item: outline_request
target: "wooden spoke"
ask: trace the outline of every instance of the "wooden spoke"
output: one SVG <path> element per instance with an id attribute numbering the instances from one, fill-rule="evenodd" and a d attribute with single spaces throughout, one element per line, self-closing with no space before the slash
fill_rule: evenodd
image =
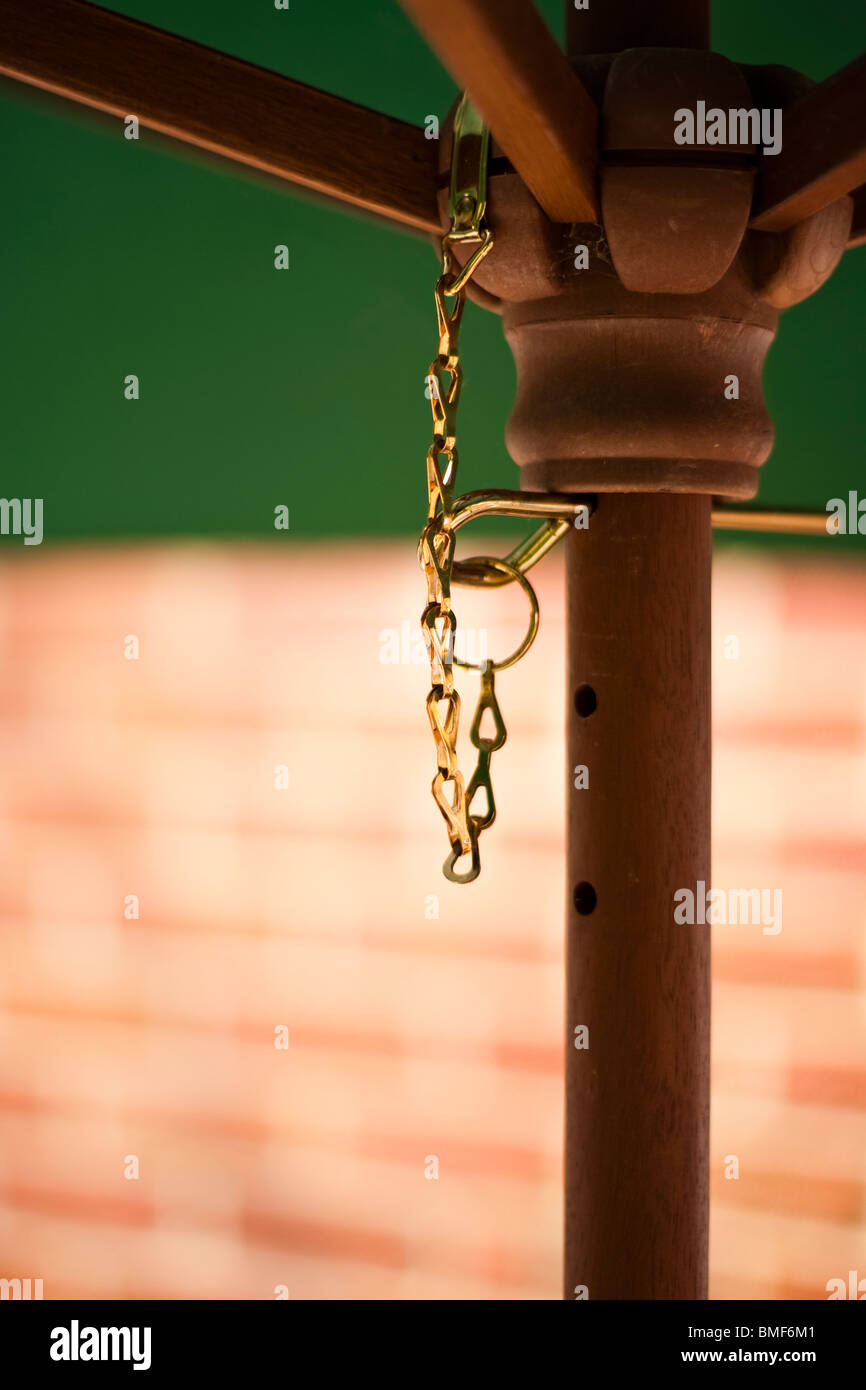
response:
<path id="1" fill-rule="evenodd" d="M 759 230 L 783 231 L 866 182 L 866 54 L 808 92 L 785 113 L 783 123 L 783 142 L 780 154 L 763 158 L 750 226 Z"/>
<path id="2" fill-rule="evenodd" d="M 142 125 L 412 227 L 433 233 L 440 229 L 436 198 L 436 147 L 423 130 L 187 40 L 77 0 L 0 0 L 0 73 L 118 116 L 136 115 Z"/>
<path id="3" fill-rule="evenodd" d="M 548 216 L 555 222 L 597 221 L 599 213 L 596 187 L 597 119 L 596 107 L 530 0 L 435 0 L 401 0 L 402 4 L 458 84 L 468 92 L 503 149 Z"/>

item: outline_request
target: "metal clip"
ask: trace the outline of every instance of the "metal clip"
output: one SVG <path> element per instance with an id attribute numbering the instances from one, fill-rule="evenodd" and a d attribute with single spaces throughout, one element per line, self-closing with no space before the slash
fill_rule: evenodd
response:
<path id="1" fill-rule="evenodd" d="M 449 297 L 459 294 L 481 261 L 493 247 L 493 235 L 485 222 L 487 194 L 487 164 L 489 145 L 489 131 L 478 112 L 464 92 L 454 116 L 449 209 L 451 224 L 442 241 L 445 272 L 450 272 L 452 262 L 451 245 L 455 243 L 480 242 L 478 248 L 445 292 Z"/>

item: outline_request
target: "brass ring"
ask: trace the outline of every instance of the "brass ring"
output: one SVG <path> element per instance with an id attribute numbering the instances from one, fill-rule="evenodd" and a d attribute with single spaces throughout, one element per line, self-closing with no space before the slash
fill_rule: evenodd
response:
<path id="1" fill-rule="evenodd" d="M 475 556 L 461 562 L 463 568 L 470 571 L 473 566 L 491 566 L 520 584 L 530 601 L 530 617 L 528 629 L 521 643 L 507 659 L 490 663 L 490 669 L 496 672 L 512 666 L 523 657 L 532 644 L 537 634 L 539 623 L 539 609 L 537 597 L 531 584 L 524 573 L 515 565 L 499 557 Z M 465 669 L 483 670 L 488 663 L 484 662 L 478 664 L 466 662 L 454 656 L 453 663 Z"/>

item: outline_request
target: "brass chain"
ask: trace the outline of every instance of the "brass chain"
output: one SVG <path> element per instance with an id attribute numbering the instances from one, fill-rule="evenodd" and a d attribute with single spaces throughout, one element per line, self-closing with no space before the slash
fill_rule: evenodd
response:
<path id="1" fill-rule="evenodd" d="M 434 289 L 439 344 L 427 377 L 434 432 L 426 460 L 428 511 L 419 544 L 419 558 L 426 577 L 427 601 L 421 621 L 430 662 L 431 686 L 425 703 L 436 749 L 437 769 L 431 790 L 446 823 L 451 852 L 442 867 L 446 878 L 459 883 L 471 882 L 480 873 L 479 836 L 495 819 L 496 811 L 491 780 L 491 755 L 506 743 L 506 729 L 495 691 L 495 672 L 517 662 L 530 647 L 538 628 L 538 602 L 525 573 L 573 526 L 590 515 L 587 501 L 563 496 L 487 491 L 454 497 L 458 462 L 456 421 L 462 382 L 458 335 L 465 304 L 465 285 L 493 246 L 493 234 L 485 225 L 488 134 L 479 115 L 464 96 L 455 113 L 450 204 L 452 225 L 442 240 L 442 268 Z M 479 757 L 468 788 L 458 765 L 457 742 L 461 706 L 454 680 L 453 664 L 469 665 L 455 657 L 456 618 L 451 599 L 452 582 L 481 587 L 498 586 L 516 581 L 529 597 L 531 614 L 528 632 L 519 646 L 505 661 L 485 661 L 481 668 L 481 691 L 469 737 Z M 546 517 L 543 526 L 505 558 L 478 556 L 457 563 L 454 558 L 456 530 L 471 518 L 484 513 Z M 453 244 L 477 243 L 462 269 L 454 264 Z M 472 813 L 473 800 L 483 791 L 486 803 L 484 813 Z M 481 726 L 486 714 L 492 720 L 493 734 L 482 737 Z M 469 856 L 469 867 L 461 872 L 455 867 L 462 857 Z"/>
<path id="2" fill-rule="evenodd" d="M 488 815 L 477 819 L 470 817 L 470 801 L 458 763 L 457 742 L 461 701 L 454 682 L 454 641 L 457 623 L 451 600 L 452 571 L 456 536 L 450 525 L 458 461 L 456 437 L 456 416 L 462 381 L 458 337 L 465 301 L 465 289 L 461 286 L 454 294 L 453 257 L 447 235 L 443 240 L 443 266 L 434 291 L 439 337 L 438 352 L 430 366 L 427 379 L 433 422 L 433 438 L 427 454 L 428 511 L 418 550 L 427 583 L 427 602 L 421 621 L 430 661 L 431 687 L 425 703 L 436 747 L 437 771 L 432 784 L 433 796 L 446 822 L 451 852 L 443 867 L 447 878 L 464 883 L 476 877 L 480 869 L 478 838 L 479 831 L 492 821 L 492 792 L 489 796 Z M 494 715 L 502 725 L 495 699 L 491 663 L 486 663 L 484 674 Z M 485 777 L 474 778 L 469 790 L 473 795 L 484 780 L 489 787 L 489 748 L 486 753 Z M 464 855 L 470 855 L 472 865 L 460 875 L 454 865 Z M 450 289 L 453 299 L 453 308 L 445 299 Z M 504 725 L 497 746 L 504 742 Z"/>

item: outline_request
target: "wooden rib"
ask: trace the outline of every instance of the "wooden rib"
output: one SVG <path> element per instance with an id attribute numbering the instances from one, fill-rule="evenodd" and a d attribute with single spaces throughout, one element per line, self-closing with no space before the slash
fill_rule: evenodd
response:
<path id="1" fill-rule="evenodd" d="M 440 230 L 436 198 L 436 147 L 423 130 L 203 46 L 77 0 L 0 0 L 0 73 L 117 116 L 136 115 L 142 125 L 425 232 Z"/>
<path id="2" fill-rule="evenodd" d="M 596 186 L 597 120 L 596 107 L 530 0 L 409 0 L 400 2 L 459 85 L 466 90 L 483 115 L 500 145 L 549 217 L 556 222 L 597 221 L 599 216 Z"/>
<path id="3" fill-rule="evenodd" d="M 763 157 L 750 226 L 758 230 L 782 231 L 801 221 L 866 181 L 866 54 L 825 81 L 815 86 L 785 112 L 782 123 L 783 149 L 777 156 Z"/>
<path id="4" fill-rule="evenodd" d="M 848 243 L 849 248 L 866 244 L 866 184 L 853 191 L 854 210 L 852 223 Z"/>

